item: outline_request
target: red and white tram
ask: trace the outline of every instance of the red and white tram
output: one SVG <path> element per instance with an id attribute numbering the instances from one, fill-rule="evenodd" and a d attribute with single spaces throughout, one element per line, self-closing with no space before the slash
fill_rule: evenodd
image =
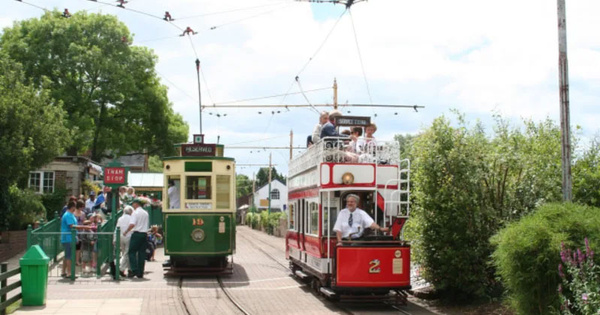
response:
<path id="1" fill-rule="evenodd" d="M 343 149 L 349 140 L 341 138 L 325 138 L 309 148 L 290 162 L 288 181 L 289 198 L 288 229 L 286 237 L 286 255 L 293 273 L 300 278 L 310 281 L 313 288 L 331 298 L 372 299 L 396 299 L 396 302 L 405 301 L 405 290 L 410 289 L 410 246 L 403 238 L 403 227 L 410 214 L 409 197 L 410 161 L 400 159 L 399 143 L 395 142 L 370 141 L 371 147 L 360 159 L 364 163 L 348 163 L 347 153 Z M 389 232 L 384 235 L 366 231 L 360 239 L 344 240 L 338 247 L 335 233 L 333 229 L 339 211 L 345 207 L 345 197 L 351 193 L 360 196 L 359 208 L 367 212 L 380 227 L 389 227 Z M 369 121 L 368 117 L 356 117 L 348 124 L 359 125 L 361 121 Z"/>

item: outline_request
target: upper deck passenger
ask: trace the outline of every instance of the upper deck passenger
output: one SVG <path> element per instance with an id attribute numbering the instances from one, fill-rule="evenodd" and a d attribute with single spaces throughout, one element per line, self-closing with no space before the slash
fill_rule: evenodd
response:
<path id="1" fill-rule="evenodd" d="M 313 144 L 318 142 L 321 138 L 321 132 L 322 128 L 328 121 L 329 117 L 329 113 L 325 111 L 322 111 L 319 118 L 319 123 L 315 126 L 313 131 L 311 140 Z"/>
<path id="2" fill-rule="evenodd" d="M 322 139 L 326 137 L 341 137 L 339 136 L 345 137 L 344 135 L 340 135 L 336 129 L 335 124 L 335 117 L 339 117 L 343 115 L 342 114 L 341 112 L 337 110 L 333 110 L 333 111 L 329 113 L 329 118 L 328 116 L 329 121 L 325 123 L 322 127 L 320 135 L 320 139 Z"/>

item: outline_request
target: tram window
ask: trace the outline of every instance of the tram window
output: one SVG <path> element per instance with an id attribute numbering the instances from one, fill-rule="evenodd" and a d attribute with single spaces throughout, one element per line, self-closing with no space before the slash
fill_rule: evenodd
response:
<path id="1" fill-rule="evenodd" d="M 216 182 L 216 205 L 217 209 L 228 209 L 230 206 L 230 175 L 217 175 Z"/>
<path id="2" fill-rule="evenodd" d="M 168 205 L 168 209 L 180 209 L 180 180 L 179 176 L 168 176 L 166 182 L 168 183 L 167 194 L 163 200 L 168 201 L 163 204 Z M 173 186 L 170 185 L 173 184 Z"/>
<path id="3" fill-rule="evenodd" d="M 295 228 L 295 209 L 294 204 L 290 204 L 289 207 L 289 228 L 290 230 L 294 230 Z"/>
<path id="4" fill-rule="evenodd" d="M 335 236 L 336 234 L 333 230 L 335 223 L 337 219 L 338 211 L 337 207 L 331 207 L 329 212 L 329 208 L 325 207 L 324 206 L 324 211 L 323 213 L 325 222 L 327 222 L 328 217 L 330 212 L 331 214 L 331 218 L 329 221 L 329 228 L 330 234 L 331 236 Z M 323 228 L 323 235 L 327 235 L 327 229 L 325 225 Z"/>
<path id="5" fill-rule="evenodd" d="M 211 199 L 211 176 L 186 176 L 186 199 Z"/>
<path id="6" fill-rule="evenodd" d="M 311 202 L 310 205 L 310 234 L 317 235 L 318 235 L 318 224 L 319 220 L 318 209 L 318 204 L 315 202 Z"/>

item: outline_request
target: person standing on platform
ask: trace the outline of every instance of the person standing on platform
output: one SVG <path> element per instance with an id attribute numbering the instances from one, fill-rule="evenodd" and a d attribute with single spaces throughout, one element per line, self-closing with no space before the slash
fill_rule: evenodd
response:
<path id="1" fill-rule="evenodd" d="M 61 220 L 61 243 L 64 249 L 64 257 L 61 276 L 64 277 L 70 277 L 72 259 L 71 242 L 75 241 L 77 240 L 72 240 L 71 228 L 82 228 L 77 225 L 77 220 L 73 214 L 76 209 L 76 202 L 70 201 L 67 206 L 68 208 Z"/>
<path id="2" fill-rule="evenodd" d="M 120 275 L 124 277 L 126 276 L 123 270 L 130 270 L 129 255 L 128 253 L 130 244 L 130 234 L 127 235 L 120 238 L 120 249 L 122 256 L 120 259 Z M 117 227 L 119 227 L 121 231 L 126 231 L 128 228 L 131 220 L 131 216 L 133 212 L 133 208 L 130 206 L 126 206 L 123 210 L 123 215 L 118 219 L 117 223 Z"/>
<path id="3" fill-rule="evenodd" d="M 89 198 L 90 199 L 86 200 L 85 207 L 85 212 L 88 217 L 93 214 L 93 209 L 95 206 L 96 193 L 93 189 L 89 194 Z"/>
<path id="4" fill-rule="evenodd" d="M 130 278 L 134 277 L 143 278 L 145 263 L 145 258 L 147 243 L 147 232 L 149 228 L 149 217 L 147 212 L 142 207 L 142 202 L 136 198 L 131 202 L 134 209 L 129 226 L 123 233 L 124 238 L 131 232 L 131 239 L 128 253 L 131 272 L 128 276 Z"/>

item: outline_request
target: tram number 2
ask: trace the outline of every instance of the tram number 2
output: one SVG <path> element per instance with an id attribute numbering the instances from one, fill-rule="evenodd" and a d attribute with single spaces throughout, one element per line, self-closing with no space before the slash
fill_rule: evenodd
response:
<path id="1" fill-rule="evenodd" d="M 370 260 L 369 265 L 370 265 L 369 272 L 369 273 L 373 274 L 382 272 L 381 271 L 380 266 L 380 260 L 376 259 L 375 259 L 371 261 Z"/>
<path id="2" fill-rule="evenodd" d="M 192 223 L 193 226 L 200 226 L 204 225 L 204 222 L 202 218 L 193 218 Z"/>

